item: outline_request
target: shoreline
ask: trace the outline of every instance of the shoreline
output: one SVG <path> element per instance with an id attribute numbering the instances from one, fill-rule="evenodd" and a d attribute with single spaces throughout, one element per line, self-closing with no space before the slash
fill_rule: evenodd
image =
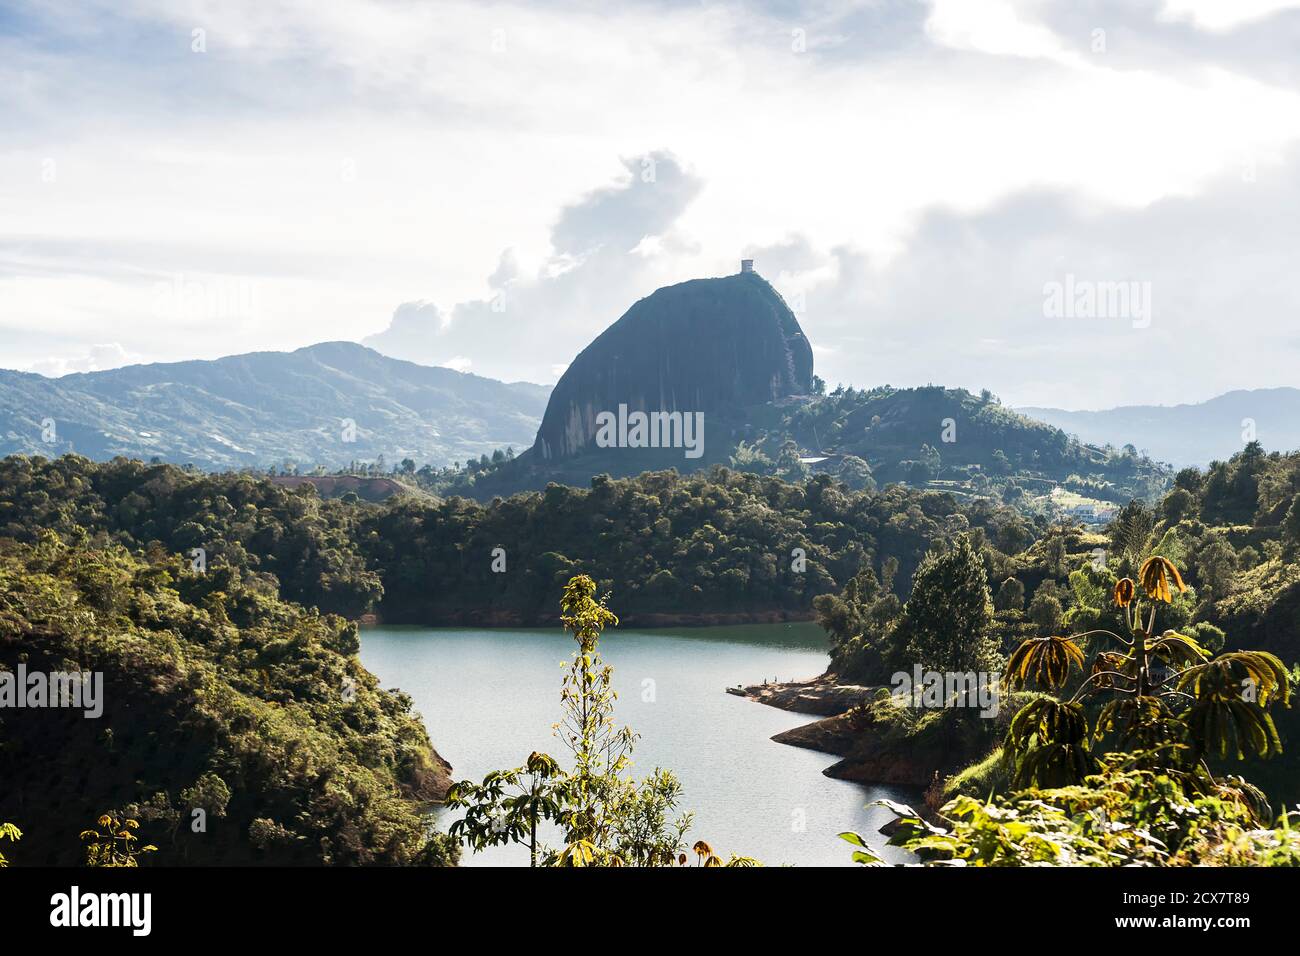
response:
<path id="1" fill-rule="evenodd" d="M 842 715 L 872 695 L 877 688 L 863 685 L 840 684 L 826 673 L 807 681 L 773 682 L 727 688 L 727 693 L 791 712 L 827 718 Z"/>
<path id="2" fill-rule="evenodd" d="M 735 626 L 746 625 L 812 623 L 816 618 L 811 611 L 762 610 L 758 611 L 677 613 L 657 612 L 635 612 L 620 616 L 619 627 L 650 630 L 665 628 Z M 385 616 L 374 611 L 350 619 L 363 626 L 468 627 L 487 629 L 544 629 L 561 627 L 559 615 L 531 616 L 513 610 L 482 608 L 437 615 L 435 620 L 410 620 L 407 615 Z"/>
<path id="3" fill-rule="evenodd" d="M 811 680 L 728 687 L 727 693 L 759 703 L 816 718 L 809 722 L 770 737 L 776 743 L 813 750 L 841 758 L 821 772 L 828 777 L 869 785 L 888 785 L 925 788 L 932 784 L 937 774 L 940 778 L 959 769 L 948 754 L 929 748 L 921 748 L 893 739 L 886 733 L 879 733 L 870 715 L 858 705 L 874 698 L 883 687 L 839 683 L 832 675 L 824 674 Z"/>

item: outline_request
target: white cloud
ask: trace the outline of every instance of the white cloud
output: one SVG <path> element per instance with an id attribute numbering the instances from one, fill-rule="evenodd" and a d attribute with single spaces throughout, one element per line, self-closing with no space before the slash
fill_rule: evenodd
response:
<path id="1" fill-rule="evenodd" d="M 1296 0 L 1164 0 L 1161 16 L 1166 19 L 1188 19 L 1202 29 L 1214 31 L 1223 31 L 1248 23 L 1260 20 L 1280 11 L 1298 9 L 1300 5 Z"/>
<path id="2" fill-rule="evenodd" d="M 128 352 L 119 343 L 95 344 L 81 355 L 69 357 L 53 357 L 32 362 L 24 369 L 49 377 L 60 377 L 69 373 L 99 371 L 120 367 L 138 362 L 140 357 Z"/>
<path id="3" fill-rule="evenodd" d="M 6 151 L 0 157 L 0 343 L 6 363 L 79 362 L 108 337 L 130 354 L 163 361 L 353 338 L 434 363 L 470 362 L 478 375 L 546 380 L 633 301 L 665 283 L 734 271 L 743 249 L 762 249 L 758 268 L 785 289 L 807 291 L 809 328 L 832 375 L 867 385 L 885 375 L 955 377 L 1030 401 L 1049 387 L 1040 357 L 1052 356 L 1051 386 L 1083 395 L 1097 376 L 1093 358 L 1018 339 L 1000 327 L 1023 279 L 1043 272 L 1041 214 L 1094 244 L 1089 268 L 1158 273 L 1164 283 L 1202 289 L 1210 265 L 1221 300 L 1249 299 L 1251 335 L 1283 334 L 1289 292 L 1250 270 L 1262 247 L 1247 235 L 1221 233 L 1204 255 L 1159 230 L 1164 202 L 1203 199 L 1210 210 L 1247 167 L 1267 183 L 1292 179 L 1300 121 L 1286 13 L 1278 4 L 1013 0 L 768 3 L 439 3 L 437 7 L 366 0 L 230 0 L 100 0 L 69 16 L 45 4 L 14 4 L 0 50 Z M 156 284 L 177 273 L 206 283 L 256 284 L 257 310 L 233 317 L 155 309 Z M 957 359 L 925 351 L 952 329 L 951 308 L 986 329 Z M 1094 222 L 1116 222 L 1186 256 L 1154 264 L 1127 236 L 1092 230 Z M 1183 386 L 1228 379 L 1224 362 L 1187 355 Z M 1035 210 L 1024 196 L 1061 196 L 1069 214 Z M 882 351 L 920 358 L 881 370 L 870 359 Z M 655 182 L 642 182 L 645 160 L 673 156 Z M 1107 53 L 1089 51 L 1091 29 L 1108 27 Z M 206 29 L 207 53 L 190 52 L 194 28 Z M 932 223 L 945 221 L 961 238 L 935 239 Z M 949 286 L 984 298 L 952 300 L 937 293 Z M 807 53 L 792 49 L 792 29 L 806 30 Z M 1294 204 L 1265 223 L 1296 221 Z M 1067 234 L 1049 240 L 1081 256 Z"/>
<path id="4" fill-rule="evenodd" d="M 845 245 L 820 254 L 810 245 L 799 254 L 818 267 L 784 275 L 783 290 L 802 289 L 807 310 L 800 319 L 811 341 L 832 347 L 816 353 L 818 371 L 829 383 L 917 385 L 929 382 L 992 388 L 1011 404 L 1090 407 L 1199 401 L 1235 388 L 1294 384 L 1300 341 L 1286 317 L 1300 311 L 1300 291 L 1291 280 L 1294 248 L 1299 240 L 1300 172 L 1284 162 L 1263 168 L 1253 181 L 1226 174 L 1200 196 L 1171 198 L 1140 210 L 1083 203 L 1061 191 L 1028 192 L 976 214 L 937 211 L 921 220 L 901 256 L 881 262 Z M 1139 283 L 1151 292 L 1150 322 L 1135 314 L 1066 319 L 1045 315 L 1045 286 L 1065 282 L 1068 275 L 1082 283 Z"/>
<path id="5" fill-rule="evenodd" d="M 947 46 L 1000 56 L 1040 57 L 1049 59 L 1074 60 L 1061 40 L 1048 28 L 1022 17 L 1020 7 L 1014 0 L 932 0 L 932 11 L 925 24 L 928 35 L 937 42 Z"/>
<path id="6" fill-rule="evenodd" d="M 558 358 L 571 357 L 637 299 L 681 278 L 680 264 L 694 252 L 682 237 L 676 225 L 701 188 L 701 181 L 671 153 L 658 151 L 625 160 L 623 173 L 616 181 L 590 191 L 562 209 L 551 231 L 551 255 L 526 272 L 507 248 L 488 280 L 488 295 L 455 303 L 446 312 L 427 302 L 405 302 L 395 310 L 389 328 L 363 342 L 393 356 L 444 365 L 452 355 L 474 359 L 479 370 L 490 369 L 500 378 L 552 382 Z"/>

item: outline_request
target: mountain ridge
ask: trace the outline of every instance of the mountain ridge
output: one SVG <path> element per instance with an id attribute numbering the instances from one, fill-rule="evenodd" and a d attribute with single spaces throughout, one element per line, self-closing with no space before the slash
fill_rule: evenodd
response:
<path id="1" fill-rule="evenodd" d="M 544 387 L 526 383 L 509 384 L 468 373 L 391 358 L 358 343 L 335 341 L 306 346 L 290 352 L 260 351 L 207 360 L 141 364 L 96 372 L 78 372 L 52 380 L 34 373 L 0 370 L 0 454 L 27 453 L 51 456 L 74 451 L 96 459 L 121 455 L 193 464 L 208 469 L 256 467 L 289 462 L 340 468 L 352 460 L 409 457 L 446 464 L 509 445 L 528 447 L 544 407 Z"/>
<path id="2" fill-rule="evenodd" d="M 729 276 L 695 279 L 663 287 L 635 302 L 576 355 L 553 390 L 527 382 L 505 383 L 470 373 L 394 358 L 355 342 L 326 341 L 287 352 L 257 351 L 210 360 L 144 364 L 48 379 L 33 373 L 0 371 L 0 454 L 78 452 L 100 460 L 118 455 L 196 465 L 207 470 L 293 465 L 307 469 L 358 469 L 376 476 L 403 459 L 445 470 L 422 483 L 424 490 L 481 497 L 539 488 L 551 481 L 583 487 L 597 474 L 626 476 L 670 468 L 685 472 L 722 465 L 791 479 L 824 470 L 856 487 L 896 481 L 982 497 L 1045 496 L 1056 484 L 1088 499 L 1115 502 L 1151 495 L 1168 476 L 1139 455 L 1114 453 L 1089 433 L 1027 410 L 1004 409 L 992 394 L 940 388 L 840 388 L 828 396 L 814 373 L 812 345 L 781 295 L 758 273 L 747 270 Z M 621 424 L 616 447 L 599 437 L 599 419 L 628 412 L 697 418 L 704 439 L 694 447 L 683 430 L 673 441 L 636 443 L 634 431 Z M 1234 395 L 1252 407 L 1277 405 L 1263 391 L 1224 395 L 1232 416 Z M 1159 427 L 1131 421 L 1133 434 L 1115 438 L 1159 450 L 1144 438 Z M 1150 418 L 1198 406 L 1132 410 Z M 488 454 L 511 446 L 524 452 L 516 456 Z M 41 433 L 53 421 L 52 442 Z"/>
<path id="3" fill-rule="evenodd" d="M 1085 442 L 1102 445 L 1127 443 L 1146 450 L 1154 457 L 1177 466 L 1206 465 L 1215 460 L 1226 460 L 1256 437 L 1270 450 L 1284 451 L 1300 448 L 1300 389 L 1282 386 L 1253 389 L 1234 389 L 1201 402 L 1166 405 L 1129 405 L 1097 410 L 1074 411 L 1027 405 L 1015 410 L 1079 436 Z"/>

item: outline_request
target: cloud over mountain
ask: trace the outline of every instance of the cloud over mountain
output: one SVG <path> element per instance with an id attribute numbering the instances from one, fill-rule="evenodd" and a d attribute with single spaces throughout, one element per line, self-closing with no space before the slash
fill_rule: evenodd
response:
<path id="1" fill-rule="evenodd" d="M 679 219 L 703 186 L 701 180 L 668 151 L 657 151 L 642 157 L 624 159 L 622 180 L 591 191 L 561 211 L 551 231 L 552 252 L 531 273 L 522 270 L 512 249 L 504 250 L 489 281 L 490 297 L 459 302 L 444 311 L 431 302 L 406 302 L 396 308 L 389 329 L 364 339 L 363 343 L 392 356 L 430 364 L 445 364 L 455 356 L 496 369 L 505 377 L 538 381 L 554 381 L 554 365 L 571 357 L 631 303 L 667 283 L 678 254 L 689 249 L 686 240 L 675 230 Z"/>

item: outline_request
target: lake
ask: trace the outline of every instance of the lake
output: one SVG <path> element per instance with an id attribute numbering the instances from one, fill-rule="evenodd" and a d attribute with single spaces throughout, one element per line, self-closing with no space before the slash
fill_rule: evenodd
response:
<path id="1" fill-rule="evenodd" d="M 683 785 L 682 808 L 696 813 L 688 844 L 703 838 L 724 858 L 734 852 L 755 857 L 768 865 L 851 865 L 852 848 L 836 836 L 842 830 L 856 829 L 890 860 L 905 860 L 906 853 L 887 847 L 876 829 L 894 816 L 886 809 L 865 807 L 881 797 L 911 803 L 920 795 L 905 788 L 863 786 L 826 777 L 822 772 L 836 757 L 776 743 L 769 737 L 817 718 L 768 707 L 724 692 L 729 685 L 810 678 L 823 672 L 828 662 L 826 636 L 814 623 L 723 627 L 608 631 L 601 641 L 601 653 L 614 668 L 617 722 L 639 732 L 632 770 L 639 778 L 659 766 L 673 770 Z M 486 630 L 381 626 L 362 629 L 361 660 L 387 688 L 398 687 L 411 695 L 440 754 L 453 764 L 453 778 L 479 780 L 489 770 L 520 766 L 532 750 L 546 751 L 559 759 L 565 754 L 550 728 L 560 717 L 561 670 L 576 644 L 560 630 Z M 526 848 L 505 846 L 475 854 L 466 849 L 461 865 L 527 865 Z M 452 818 L 440 810 L 443 827 Z"/>

